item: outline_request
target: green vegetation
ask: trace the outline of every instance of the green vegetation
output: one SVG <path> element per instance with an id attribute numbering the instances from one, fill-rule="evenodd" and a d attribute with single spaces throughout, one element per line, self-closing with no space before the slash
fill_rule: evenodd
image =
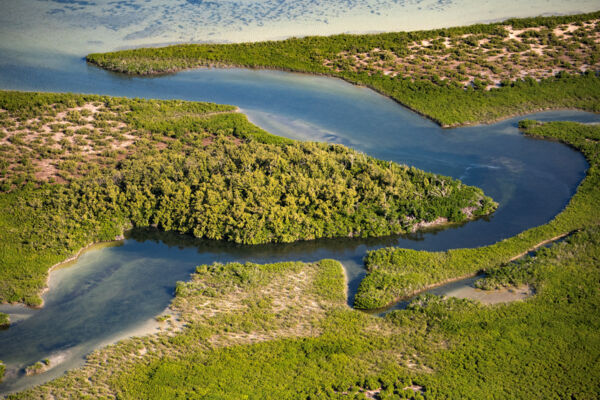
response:
<path id="1" fill-rule="evenodd" d="M 340 264 L 331 260 L 314 264 L 286 263 L 266 265 L 236 264 L 201 266 L 190 282 L 181 283 L 172 307 L 187 325 L 182 330 L 172 327 L 157 335 L 130 339 L 93 353 L 84 367 L 45 385 L 8 397 L 14 399 L 106 397 L 162 399 L 179 398 L 216 399 L 305 399 L 309 398 L 364 399 L 368 395 L 380 399 L 458 399 L 505 398 L 516 399 L 597 398 L 600 393 L 600 318 L 597 312 L 600 302 L 597 284 L 600 279 L 600 230 L 594 226 L 572 235 L 565 241 L 538 253 L 528 265 L 537 294 L 526 301 L 488 306 L 471 301 L 424 296 L 415 300 L 407 310 L 397 311 L 380 318 L 349 309 L 344 300 L 345 285 Z"/>
<path id="2" fill-rule="evenodd" d="M 423 385 L 428 388 L 428 398 L 511 398 L 515 399 L 582 398 L 597 398 L 600 394 L 598 382 L 598 357 L 600 353 L 600 318 L 595 310 L 600 303 L 600 297 L 595 287 L 600 274 L 597 261 L 600 254 L 600 232 L 596 226 L 572 236 L 567 242 L 558 244 L 549 250 L 540 252 L 529 267 L 534 278 L 530 281 L 534 286 L 537 294 L 528 301 L 490 308 L 484 311 L 466 303 L 447 314 L 448 305 L 430 305 L 416 310 L 420 317 L 422 329 L 442 332 L 450 347 L 434 356 L 431 366 L 436 373 L 424 377 Z M 399 323 L 403 324 L 407 317 L 416 321 L 415 313 L 407 315 L 398 313 Z"/>
<path id="3" fill-rule="evenodd" d="M 548 224 L 530 229 L 516 236 L 499 242 L 493 245 L 474 249 L 455 249 L 444 252 L 430 252 L 393 248 L 387 248 L 370 252 L 366 257 L 365 262 L 368 273 L 366 277 L 361 283 L 355 299 L 355 307 L 365 309 L 380 308 L 428 287 L 444 281 L 499 267 L 541 243 L 583 228 L 597 226 L 600 220 L 600 125 L 587 125 L 569 122 L 555 122 L 543 124 L 536 121 L 521 121 L 520 126 L 528 136 L 561 141 L 581 151 L 587 159 L 590 165 L 586 177 L 565 209 Z"/>
<path id="4" fill-rule="evenodd" d="M 163 315 L 156 317 L 156 321 L 161 323 L 169 320 L 171 317 L 170 315 L 166 314 L 167 315 Z"/>
<path id="5" fill-rule="evenodd" d="M 45 359 L 41 361 L 39 361 L 25 368 L 25 372 L 28 376 L 40 374 L 45 372 L 49 369 L 50 365 L 50 361 L 49 359 Z"/>
<path id="6" fill-rule="evenodd" d="M 5 366 L 3 362 L 1 360 L 0 363 L 0 381 L 1 383 L 4 377 L 5 370 Z"/>
<path id="7" fill-rule="evenodd" d="M 113 71 L 142 75 L 174 72 L 182 69 L 206 66 L 236 66 L 252 68 L 270 68 L 335 76 L 356 84 L 367 85 L 445 126 L 491 121 L 511 115 L 551 108 L 575 108 L 600 112 L 600 78 L 596 76 L 600 66 L 600 12 L 572 16 L 514 19 L 499 23 L 414 32 L 387 33 L 370 35 L 338 35 L 327 37 L 293 38 L 281 41 L 234 44 L 177 45 L 160 48 L 146 48 L 88 55 L 89 62 Z"/>
<path id="8" fill-rule="evenodd" d="M 4 329 L 9 327 L 10 325 L 10 320 L 9 315 L 0 312 L 0 329 Z"/>
<path id="9" fill-rule="evenodd" d="M 192 234 L 197 237 L 250 244 L 348 236 L 379 236 L 413 231 L 423 223 L 443 219 L 452 222 L 491 213 L 497 205 L 477 188 L 466 186 L 455 180 L 393 163 L 380 161 L 340 145 L 297 142 L 271 135 L 250 123 L 231 106 L 175 101 L 160 101 L 63 94 L 0 92 L 0 133 L 7 139 L 0 144 L 0 266 L 0 302 L 24 302 L 29 305 L 40 305 L 39 291 L 44 287 L 49 267 L 64 260 L 89 243 L 112 240 L 129 227 L 158 226 L 161 230 Z M 45 148 L 38 145 L 41 139 L 54 141 Z"/>
<path id="10" fill-rule="evenodd" d="M 486 270 L 486 276 L 475 282 L 475 287 L 485 290 L 493 290 L 505 288 L 518 287 L 526 284 L 532 287 L 535 279 L 533 266 L 535 265 L 535 259 L 531 257 L 527 256 L 522 259 L 516 260 L 508 264 L 493 267 Z M 539 252 L 546 251 L 543 247 Z"/>

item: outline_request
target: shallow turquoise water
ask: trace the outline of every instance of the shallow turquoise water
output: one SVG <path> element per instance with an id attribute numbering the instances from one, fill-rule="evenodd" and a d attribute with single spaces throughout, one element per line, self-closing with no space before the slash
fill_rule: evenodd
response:
<path id="1" fill-rule="evenodd" d="M 349 32 L 354 33 L 430 29 L 501 20 L 513 17 L 526 17 L 539 15 L 590 12 L 598 9 L 598 0 L 527 0 L 482 1 L 478 0 L 226 0 L 207 1 L 198 0 L 0 0 L 0 47 L 10 49 L 34 48 L 38 50 L 46 49 L 83 55 L 89 52 L 113 50 L 117 48 L 178 42 L 245 41 L 270 40 L 293 36 L 324 35 Z"/>

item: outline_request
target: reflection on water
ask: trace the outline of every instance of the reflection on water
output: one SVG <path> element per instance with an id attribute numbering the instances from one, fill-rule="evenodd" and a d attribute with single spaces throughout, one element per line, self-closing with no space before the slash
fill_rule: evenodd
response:
<path id="1" fill-rule="evenodd" d="M 46 306 L 41 310 L 31 310 L 18 306 L 2 306 L 1 310 L 9 313 L 15 322 L 10 329 L 0 334 L 0 357 L 8 366 L 7 378 L 0 388 L 3 392 L 17 390 L 58 376 L 68 369 L 81 364 L 83 356 L 102 344 L 129 334 L 143 325 L 151 330 L 156 327 L 148 322 L 169 304 L 173 295 L 176 281 L 187 279 L 197 265 L 204 263 L 237 261 L 270 262 L 289 260 L 313 261 L 328 258 L 342 259 L 349 272 L 351 283 L 354 291 L 363 274 L 361 259 L 367 249 L 377 244 L 374 240 L 356 241 L 317 241 L 280 245 L 242 246 L 223 242 L 200 240 L 191 237 L 151 230 L 129 231 L 128 238 L 117 245 L 84 253 L 73 266 L 56 270 L 51 275 L 50 290 L 45 297 Z M 24 378 L 22 369 L 45 357 L 63 362 L 42 375 Z M 25 310 L 28 318 L 14 318 Z M 391 238 L 381 243 L 393 243 Z"/>

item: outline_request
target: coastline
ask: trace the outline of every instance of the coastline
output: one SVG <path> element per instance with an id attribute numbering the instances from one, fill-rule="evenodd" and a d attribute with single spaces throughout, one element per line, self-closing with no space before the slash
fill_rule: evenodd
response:
<path id="1" fill-rule="evenodd" d="M 89 244 L 81 249 L 74 255 L 54 265 L 48 269 L 48 274 L 46 280 L 46 284 L 39 295 L 41 298 L 49 289 L 48 284 L 51 272 L 55 269 L 75 260 L 85 251 L 92 246 L 103 243 L 101 242 L 95 242 Z M 287 71 L 295 73 L 301 73 L 313 75 L 325 76 L 329 78 L 338 78 L 357 86 L 369 87 L 376 92 L 389 98 L 406 107 L 406 106 L 389 96 L 367 85 L 361 85 L 350 81 L 338 76 L 326 74 L 306 72 L 301 72 L 290 70 L 261 67 L 259 68 L 249 68 L 252 69 L 265 69 Z M 429 229 L 438 227 L 443 228 L 449 227 L 455 225 L 455 223 L 442 220 L 431 223 L 424 224 L 416 231 L 425 231 Z M 567 109 L 569 108 L 552 108 L 538 109 L 531 111 L 525 111 L 522 113 L 536 112 L 544 110 L 559 109 Z M 41 308 L 45 305 L 43 297 L 40 304 L 32 307 L 33 308 Z M 241 68 L 238 66 L 230 65 L 225 68 Z M 474 218 L 467 218 L 467 222 L 476 219 Z M 501 119 L 511 118 L 511 116 L 501 117 Z M 472 125 L 481 125 L 482 123 L 476 122 Z M 239 107 L 233 112 L 240 112 Z M 427 118 L 437 123 L 437 122 L 429 117 L 425 116 Z M 114 239 L 117 240 L 121 240 L 121 236 Z M 493 123 L 493 121 L 488 122 L 482 122 L 485 123 Z M 423 114 L 417 112 L 418 114 L 423 116 Z M 245 69 L 249 67 L 241 67 Z M 413 232 L 405 232 L 409 234 Z M 201 68 L 208 68 L 206 67 L 198 67 Z M 212 66 L 208 66 L 209 69 Z M 522 115 L 521 113 L 517 115 Z"/>
<path id="2" fill-rule="evenodd" d="M 115 244 L 124 240 L 125 239 L 124 234 L 121 234 L 116 236 L 114 240 L 108 241 L 103 241 L 93 242 L 85 246 L 80 249 L 72 256 L 60 262 L 55 264 L 48 269 L 45 286 L 41 291 L 39 295 L 42 301 L 39 306 L 34 306 L 24 305 L 27 307 L 33 309 L 39 309 L 43 308 L 45 304 L 45 300 L 43 296 L 50 290 L 49 284 L 50 280 L 50 275 L 54 270 L 71 266 L 67 264 L 75 262 L 80 256 L 89 251 L 92 251 L 107 245 Z M 25 304 L 23 303 L 5 303 L 8 304 Z"/>
<path id="3" fill-rule="evenodd" d="M 359 87 L 369 88 L 443 128 L 449 128 L 491 124 L 510 118 L 543 111 L 565 109 L 598 112 L 597 82 L 585 79 L 599 69 L 593 58 L 582 63 L 571 58 L 564 68 L 554 68 L 555 61 L 551 56 L 569 43 L 582 49 L 583 58 L 593 53 L 592 43 L 600 37 L 593 29 L 594 24 L 600 21 L 600 10 L 590 13 L 528 18 L 515 18 L 488 24 L 457 25 L 439 30 L 432 29 L 413 32 L 395 29 L 385 34 L 340 34 L 329 36 L 313 36 L 276 41 L 255 41 L 224 43 L 215 42 L 200 44 L 190 42 L 160 47 L 142 47 L 121 51 L 91 53 L 85 56 L 87 63 L 105 70 L 129 76 L 156 76 L 173 74 L 180 71 L 201 68 L 263 70 L 290 72 L 338 78 Z M 561 28 L 553 28 L 553 34 L 562 38 L 582 25 L 580 36 L 587 39 L 559 44 L 514 39 L 521 31 L 538 31 L 559 24 L 568 24 Z M 445 69 L 453 67 L 448 55 L 469 44 L 463 41 L 476 35 L 483 35 L 487 44 L 504 37 L 513 38 L 495 46 L 474 45 L 477 51 L 463 53 L 456 61 L 462 66 L 475 63 L 486 70 L 462 68 L 459 78 Z M 494 58 L 497 52 L 518 57 L 525 49 L 509 47 L 511 40 L 540 56 L 539 67 L 530 67 L 532 61 L 507 63 Z M 424 51 L 430 54 L 422 69 L 411 69 L 413 57 L 421 57 Z M 345 49 L 349 43 L 362 49 L 374 49 L 376 55 Z M 445 40 L 440 49 L 431 50 L 430 43 Z M 513 72 L 507 75 L 497 71 L 523 69 L 518 75 Z M 459 113 L 443 111 L 451 103 Z M 379 54 L 380 47 L 396 49 Z M 379 60 L 383 56 L 387 60 L 384 64 Z M 437 73 L 426 72 L 433 67 Z M 484 61 L 473 61 L 476 56 Z M 484 84 L 477 80 L 484 79 Z"/>
<path id="4" fill-rule="evenodd" d="M 490 125 L 513 118 L 541 112 L 552 111 L 580 111 L 584 112 L 597 113 L 586 109 L 574 107 L 564 107 L 560 106 L 554 107 L 538 107 L 530 109 L 526 109 L 504 115 L 500 117 L 482 120 L 451 124 L 445 124 L 431 116 L 404 103 L 372 85 L 351 80 L 344 77 L 324 72 L 316 72 L 297 70 L 292 68 L 240 65 L 232 63 L 206 63 L 191 67 L 177 68 L 173 68 L 167 71 L 160 71 L 145 73 L 130 73 L 102 66 L 91 60 L 87 56 L 83 58 L 87 64 L 100 69 L 119 75 L 130 77 L 159 77 L 163 76 L 174 75 L 180 72 L 204 69 L 242 69 L 260 71 L 260 70 L 282 72 L 341 80 L 354 86 L 362 88 L 367 88 L 391 100 L 414 113 L 436 124 L 444 129 L 451 129 L 463 127 L 471 127 L 481 125 Z M 132 48 L 132 50 L 143 48 L 145 47 Z"/>

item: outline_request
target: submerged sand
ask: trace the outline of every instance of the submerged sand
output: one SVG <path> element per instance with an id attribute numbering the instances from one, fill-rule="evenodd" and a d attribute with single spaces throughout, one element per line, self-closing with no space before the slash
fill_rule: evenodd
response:
<path id="1" fill-rule="evenodd" d="M 322 0 L 318 2 L 306 0 L 282 1 L 276 0 L 223 0 L 207 2 L 194 0 L 71 1 L 58 0 L 34 1 L 7 0 L 2 2 L 0 17 L 0 48 L 23 52 L 34 50 L 55 51 L 81 55 L 88 53 L 158 44 L 190 42 L 236 42 L 278 39 L 295 36 L 414 30 L 428 29 L 502 20 L 506 18 L 556 14 L 568 14 L 596 11 L 600 6 L 596 0 L 576 0 L 567 2 L 555 0 L 485 2 L 474 0 Z"/>
<path id="2" fill-rule="evenodd" d="M 533 289 L 528 284 L 513 288 L 506 288 L 494 290 L 483 290 L 468 286 L 461 287 L 451 291 L 446 292 L 445 295 L 449 297 L 466 298 L 479 301 L 483 304 L 494 304 L 512 302 L 525 299 L 533 295 L 534 293 Z"/>

